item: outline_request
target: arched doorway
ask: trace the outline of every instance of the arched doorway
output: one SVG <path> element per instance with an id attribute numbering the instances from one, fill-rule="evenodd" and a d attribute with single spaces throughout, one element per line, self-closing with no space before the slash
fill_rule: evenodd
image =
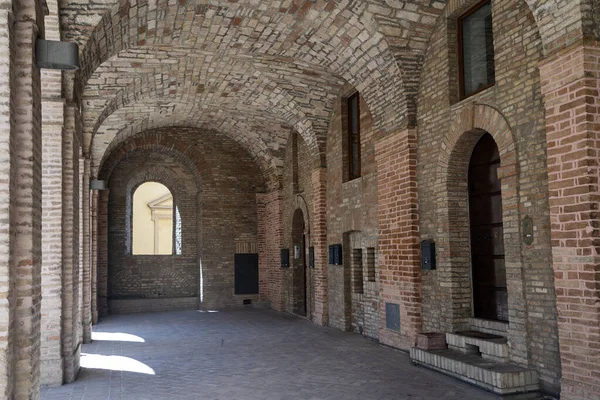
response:
<path id="1" fill-rule="evenodd" d="M 307 274 L 306 251 L 307 244 L 306 241 L 306 227 L 302 210 L 298 208 L 294 213 L 292 225 L 292 239 L 293 249 L 292 253 L 293 261 L 293 312 L 298 315 L 307 316 L 308 311 L 307 290 Z"/>
<path id="2" fill-rule="evenodd" d="M 470 161 L 468 175 L 470 223 L 471 258 L 473 293 L 474 317 L 479 318 L 503 321 L 508 321 L 508 300 L 506 274 L 503 224 L 501 182 L 498 176 L 498 169 L 500 165 L 500 157 L 497 145 L 490 134 L 486 133 L 478 141 L 473 151 Z"/>

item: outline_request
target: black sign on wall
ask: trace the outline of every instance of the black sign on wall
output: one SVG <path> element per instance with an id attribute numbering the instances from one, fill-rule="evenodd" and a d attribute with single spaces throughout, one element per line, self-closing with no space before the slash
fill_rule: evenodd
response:
<path id="1" fill-rule="evenodd" d="M 436 268 L 435 247 L 435 243 L 430 240 L 423 240 L 421 243 L 421 268 L 424 270 L 435 270 Z"/>
<path id="2" fill-rule="evenodd" d="M 314 251 L 314 247 L 310 246 L 312 247 L 309 247 L 309 268 L 315 268 L 315 260 Z"/>
<path id="3" fill-rule="evenodd" d="M 234 278 L 235 294 L 259 294 L 258 254 L 235 254 L 234 259 Z"/>
<path id="4" fill-rule="evenodd" d="M 336 265 L 342 265 L 343 263 L 343 255 L 342 251 L 343 249 L 341 244 L 337 244 L 333 245 L 329 245 L 329 264 Z"/>
<path id="5" fill-rule="evenodd" d="M 281 262 L 281 267 L 284 268 L 288 268 L 290 265 L 290 253 L 289 249 L 282 249 L 280 250 Z"/>

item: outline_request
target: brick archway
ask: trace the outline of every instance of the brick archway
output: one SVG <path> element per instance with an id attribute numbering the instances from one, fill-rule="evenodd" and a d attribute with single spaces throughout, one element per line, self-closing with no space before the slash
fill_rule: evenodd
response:
<path id="1" fill-rule="evenodd" d="M 107 300 L 113 312 L 122 312 L 159 310 L 165 307 L 197 307 L 200 294 L 198 261 L 199 253 L 200 223 L 199 216 L 201 212 L 198 202 L 198 189 L 191 173 L 179 160 L 162 153 L 153 153 L 153 161 L 147 161 L 147 152 L 135 151 L 121 161 L 113 171 L 109 179 L 110 196 L 108 200 L 108 262 L 104 265 L 98 265 L 99 275 L 104 276 L 103 268 L 107 268 L 106 276 Z M 178 230 L 175 216 L 174 231 L 179 230 L 181 241 L 181 253 L 175 252 L 170 255 L 133 255 L 131 250 L 132 234 L 132 202 L 133 194 L 139 185 L 150 181 L 160 183 L 169 189 L 173 197 L 174 209 L 178 211 L 181 225 Z M 157 160 L 163 160 L 164 165 L 157 165 Z"/>
<path id="2" fill-rule="evenodd" d="M 509 341 L 515 343 L 528 335 L 525 327 L 526 317 L 525 294 L 523 290 L 521 252 L 521 234 L 519 206 L 519 173 L 516 143 L 510 126 L 502 114 L 492 107 L 482 104 L 468 104 L 455 111 L 447 137 L 443 139 L 438 160 L 436 192 L 437 197 L 438 221 L 441 231 L 438 237 L 438 251 L 439 273 L 446 284 L 440 290 L 448 309 L 443 311 L 442 328 L 448 331 L 469 327 L 472 315 L 470 246 L 467 173 L 472 152 L 477 142 L 486 132 L 491 134 L 499 149 L 501 165 L 498 171 L 498 177 L 502 182 L 502 193 L 504 234 L 509 308 L 514 311 L 509 318 Z M 513 346 L 511 356 L 516 359 L 527 360 L 527 348 Z"/>
<path id="3" fill-rule="evenodd" d="M 307 281 L 308 263 L 306 249 L 309 245 L 307 218 L 302 208 L 296 208 L 293 214 L 292 221 L 292 231 L 291 236 L 292 244 L 290 256 L 292 260 L 291 283 L 292 297 L 292 303 L 290 306 L 292 312 L 299 315 L 306 316 L 310 316 L 310 309 L 308 301 L 309 295 L 307 288 Z M 295 248 L 297 245 L 299 248 L 299 257 L 296 259 Z"/>

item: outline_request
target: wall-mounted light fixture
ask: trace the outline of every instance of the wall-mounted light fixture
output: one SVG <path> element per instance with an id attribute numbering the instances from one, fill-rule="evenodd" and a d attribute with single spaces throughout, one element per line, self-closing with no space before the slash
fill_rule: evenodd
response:
<path id="1" fill-rule="evenodd" d="M 54 69 L 61 70 L 79 70 L 79 49 L 77 43 L 71 42 L 54 41 L 41 39 L 36 39 L 36 63 L 38 68 Z"/>
<path id="2" fill-rule="evenodd" d="M 106 181 L 102 180 L 90 180 L 90 190 L 95 190 L 99 191 L 106 190 Z"/>

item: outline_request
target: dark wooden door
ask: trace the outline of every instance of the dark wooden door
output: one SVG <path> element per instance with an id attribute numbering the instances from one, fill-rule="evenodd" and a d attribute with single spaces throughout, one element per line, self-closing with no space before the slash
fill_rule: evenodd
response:
<path id="1" fill-rule="evenodd" d="M 497 176 L 497 172 L 500 165 L 500 159 L 497 146 L 490 134 L 485 134 L 477 144 L 471 157 L 469 168 L 469 192 L 472 272 L 473 285 L 474 317 L 504 321 L 508 321 L 508 306 L 503 231 L 501 188 L 501 183 Z"/>
<path id="2" fill-rule="evenodd" d="M 306 235 L 303 235 L 302 242 L 301 252 L 302 262 L 302 273 L 304 278 L 303 291 L 303 307 L 304 315 L 308 315 L 307 312 L 308 310 L 307 287 L 309 283 L 307 272 L 308 272 L 306 260 Z"/>

